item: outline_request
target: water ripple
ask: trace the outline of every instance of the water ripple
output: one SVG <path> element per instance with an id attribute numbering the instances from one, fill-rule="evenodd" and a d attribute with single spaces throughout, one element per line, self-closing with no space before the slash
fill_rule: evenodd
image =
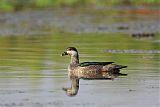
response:
<path id="1" fill-rule="evenodd" d="M 160 53 L 160 50 L 139 50 L 132 49 L 128 50 L 103 50 L 103 52 L 112 53 L 147 53 L 151 54 L 156 53 Z"/>

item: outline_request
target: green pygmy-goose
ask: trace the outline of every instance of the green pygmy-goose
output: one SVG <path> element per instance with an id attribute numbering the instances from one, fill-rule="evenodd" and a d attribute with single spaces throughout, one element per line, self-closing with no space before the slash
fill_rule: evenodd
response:
<path id="1" fill-rule="evenodd" d="M 114 75 L 123 75 L 120 73 L 120 69 L 128 67 L 126 66 L 121 65 L 113 64 L 115 62 L 85 62 L 79 63 L 79 55 L 77 49 L 74 47 L 68 47 L 64 53 L 62 53 L 62 56 L 69 55 L 71 59 L 71 61 L 68 67 L 68 75 L 71 79 L 72 77 L 76 78 L 74 77 L 81 79 L 81 78 L 84 79 L 112 79 L 116 76 Z M 122 74 L 125 75 L 127 74 Z"/>

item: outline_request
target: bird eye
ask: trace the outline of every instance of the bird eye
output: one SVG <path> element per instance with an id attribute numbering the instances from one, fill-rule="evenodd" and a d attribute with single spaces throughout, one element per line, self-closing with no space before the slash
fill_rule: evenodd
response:
<path id="1" fill-rule="evenodd" d="M 71 48 L 66 49 L 69 51 L 71 51 Z"/>

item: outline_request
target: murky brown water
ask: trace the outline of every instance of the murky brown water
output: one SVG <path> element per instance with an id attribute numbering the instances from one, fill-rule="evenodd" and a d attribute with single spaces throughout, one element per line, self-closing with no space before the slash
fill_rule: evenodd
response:
<path id="1" fill-rule="evenodd" d="M 60 32 L 53 32 L 49 35 L 25 36 L 1 36 L 0 39 L 0 107 L 72 107 L 140 107 L 158 107 L 160 103 L 160 93 L 159 84 L 160 78 L 159 74 L 160 70 L 159 66 L 160 64 L 160 49 L 159 44 L 160 42 L 159 38 L 160 36 L 157 32 L 154 37 L 150 38 L 144 38 L 138 39 L 122 33 L 120 34 L 116 32 L 115 33 L 99 34 L 76 34 Z M 87 61 L 113 61 L 117 63 L 117 64 L 128 65 L 128 68 L 122 70 L 122 73 L 127 73 L 129 76 L 116 78 L 115 80 L 80 80 L 80 87 L 78 95 L 74 97 L 68 97 L 62 89 L 64 87 L 70 87 L 70 81 L 67 76 L 67 66 L 69 63 L 69 57 L 61 57 L 60 55 L 64 50 L 67 46 L 74 46 L 78 48 L 80 55 L 80 62 Z"/>

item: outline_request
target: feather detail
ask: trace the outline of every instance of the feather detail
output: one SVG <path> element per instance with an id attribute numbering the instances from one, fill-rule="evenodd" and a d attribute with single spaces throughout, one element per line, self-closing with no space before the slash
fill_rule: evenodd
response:
<path id="1" fill-rule="evenodd" d="M 83 67 L 93 65 L 103 65 L 103 66 L 114 63 L 115 62 L 81 62 L 83 63 L 79 63 L 78 66 Z"/>

